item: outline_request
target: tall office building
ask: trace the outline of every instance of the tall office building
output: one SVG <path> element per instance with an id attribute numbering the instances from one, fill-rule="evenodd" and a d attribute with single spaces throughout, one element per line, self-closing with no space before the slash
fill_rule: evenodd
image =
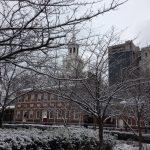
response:
<path id="1" fill-rule="evenodd" d="M 141 55 L 140 68 L 142 76 L 146 77 L 150 77 L 150 46 L 146 47 L 145 47 L 141 49 Z"/>
<path id="2" fill-rule="evenodd" d="M 125 43 L 116 45 L 109 47 L 108 53 L 109 69 L 109 85 L 117 84 L 118 83 L 130 78 L 135 78 L 139 73 L 139 67 L 140 51 L 139 47 L 135 46 L 133 42 L 131 41 L 126 41 Z"/>

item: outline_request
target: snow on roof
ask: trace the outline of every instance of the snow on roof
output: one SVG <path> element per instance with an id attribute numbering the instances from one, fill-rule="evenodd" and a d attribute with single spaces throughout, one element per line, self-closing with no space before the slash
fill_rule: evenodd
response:
<path id="1" fill-rule="evenodd" d="M 124 101 L 121 101 L 120 104 L 126 104 L 128 102 Z"/>
<path id="2" fill-rule="evenodd" d="M 15 105 L 9 105 L 11 106 L 7 106 L 6 109 L 15 109 Z M 3 108 L 1 107 L 0 107 L 1 110 Z"/>
<path id="3" fill-rule="evenodd" d="M 34 89 L 32 88 L 28 88 L 21 90 L 22 91 L 30 91 Z"/>
<path id="4" fill-rule="evenodd" d="M 56 85 L 54 87 L 54 85 L 50 87 L 38 88 L 28 88 L 20 90 L 23 92 L 26 92 L 34 90 L 52 90 L 60 88 L 65 87 L 65 85 L 58 85 L 60 86 Z M 70 84 L 67 86 L 71 87 L 76 86 L 74 84 Z"/>

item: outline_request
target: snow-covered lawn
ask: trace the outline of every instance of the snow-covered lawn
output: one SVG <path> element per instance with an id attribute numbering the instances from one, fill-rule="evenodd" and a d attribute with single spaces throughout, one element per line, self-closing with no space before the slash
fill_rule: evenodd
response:
<path id="1" fill-rule="evenodd" d="M 70 143 L 74 143 L 77 141 L 79 141 L 79 143 L 84 143 L 84 140 L 90 143 L 90 141 L 93 145 L 93 146 L 97 144 L 95 143 L 98 139 L 98 136 L 97 131 L 93 130 L 94 129 L 76 128 L 72 127 L 68 128 L 64 127 L 60 127 L 58 128 L 53 128 L 45 130 L 42 131 L 42 130 L 34 128 L 28 129 L 19 128 L 17 129 L 0 129 L 0 150 L 2 149 L 6 150 L 10 150 L 14 149 L 12 148 L 13 146 L 15 150 L 16 149 L 28 149 L 26 148 L 30 145 L 34 145 L 35 147 L 35 143 L 39 145 L 45 145 L 45 146 L 49 144 L 48 142 L 50 142 L 54 140 L 55 139 L 62 139 L 66 141 L 70 144 Z M 108 141 L 109 142 L 113 141 L 113 137 L 108 134 L 104 136 L 104 139 Z M 92 139 L 92 143 L 91 141 Z"/>
<path id="2" fill-rule="evenodd" d="M 96 145 L 96 141 L 98 141 L 98 134 L 97 130 L 81 128 L 77 127 L 66 127 L 60 126 L 58 127 L 50 128 L 45 130 L 41 130 L 36 128 L 26 129 L 22 128 L 14 129 L 0 129 L 0 150 L 22 150 L 22 149 L 26 150 L 26 149 L 30 150 L 34 150 L 34 146 L 40 148 L 36 150 L 40 150 L 44 149 L 48 150 L 52 148 L 49 148 L 51 144 L 51 142 L 54 142 L 53 146 L 56 144 L 54 143 L 61 142 L 60 146 L 70 143 L 68 144 L 73 145 L 77 142 L 82 143 L 81 146 L 83 146 L 82 144 L 88 145 L 86 146 L 90 148 L 88 150 L 95 150 L 94 146 Z M 138 150 L 138 147 L 137 142 L 133 143 L 135 142 L 118 141 L 112 136 L 108 133 L 104 135 L 104 140 L 108 142 L 106 143 L 111 143 L 115 146 L 112 150 Z M 145 149 L 143 150 L 150 150 L 150 146 L 145 144 L 144 145 Z M 82 150 L 86 150 L 88 149 L 86 148 L 82 148 Z M 60 148 L 56 149 L 53 150 L 60 150 Z M 89 145 L 87 144 L 91 144 L 91 148 Z"/>

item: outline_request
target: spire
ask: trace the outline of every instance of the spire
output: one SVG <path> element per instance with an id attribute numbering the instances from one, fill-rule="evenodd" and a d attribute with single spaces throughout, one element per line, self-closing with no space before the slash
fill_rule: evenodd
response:
<path id="1" fill-rule="evenodd" d="M 70 41 L 68 45 L 68 53 L 70 57 L 77 57 L 78 56 L 78 52 L 79 46 L 76 42 L 76 38 L 75 29 L 75 24 L 73 27 L 71 40 Z"/>
<path id="2" fill-rule="evenodd" d="M 73 27 L 72 33 L 72 37 L 71 41 L 72 43 L 76 43 L 76 42 L 75 29 L 75 24 Z"/>

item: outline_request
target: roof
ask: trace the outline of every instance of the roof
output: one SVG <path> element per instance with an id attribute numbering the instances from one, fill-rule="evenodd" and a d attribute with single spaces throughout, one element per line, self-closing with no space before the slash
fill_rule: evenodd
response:
<path id="1" fill-rule="evenodd" d="M 11 106 L 7 106 L 6 109 L 15 109 L 15 105 L 9 105 Z M 1 107 L 0 107 L 1 110 L 3 108 Z"/>

